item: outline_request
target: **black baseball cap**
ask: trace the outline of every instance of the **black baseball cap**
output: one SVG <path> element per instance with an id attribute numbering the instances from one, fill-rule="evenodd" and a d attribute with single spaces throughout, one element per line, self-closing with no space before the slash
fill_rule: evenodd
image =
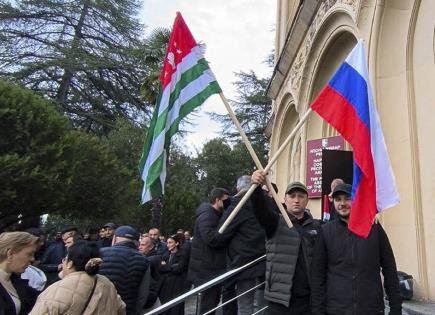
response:
<path id="1" fill-rule="evenodd" d="M 61 234 L 64 234 L 68 232 L 72 232 L 73 231 L 78 232 L 78 228 L 74 226 L 68 226 L 66 227 L 61 230 Z"/>
<path id="2" fill-rule="evenodd" d="M 110 222 L 108 224 L 107 222 L 104 226 L 103 224 L 103 228 L 108 228 L 115 229 L 115 224 Z"/>
<path id="3" fill-rule="evenodd" d="M 350 196 L 352 193 L 352 185 L 348 184 L 338 184 L 334 189 L 332 193 L 332 197 L 334 198 L 338 195 L 341 194 L 345 194 Z"/>

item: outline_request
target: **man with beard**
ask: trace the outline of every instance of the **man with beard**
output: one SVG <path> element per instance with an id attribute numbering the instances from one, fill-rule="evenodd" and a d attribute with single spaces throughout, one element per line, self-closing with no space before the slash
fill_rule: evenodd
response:
<path id="1" fill-rule="evenodd" d="M 351 194 L 352 186 L 348 184 L 339 184 L 334 189 L 332 195 L 338 217 L 323 226 L 315 248 L 312 265 L 312 313 L 318 315 L 351 315 L 384 314 L 384 297 L 380 272 L 382 271 L 384 278 L 384 287 L 388 297 L 390 309 L 390 315 L 401 315 L 401 302 L 399 285 L 395 260 L 393 252 L 387 236 L 381 225 L 377 223 L 373 224 L 370 233 L 366 239 L 355 235 L 347 228 L 352 206 Z"/>
<path id="2" fill-rule="evenodd" d="M 209 202 L 201 204 L 196 211 L 196 219 L 194 229 L 194 237 L 191 246 L 191 253 L 188 274 L 188 278 L 196 287 L 204 283 L 225 272 L 226 264 L 226 250 L 222 235 L 217 232 L 217 228 L 224 209 L 228 207 L 231 203 L 228 190 L 221 188 L 214 188 L 209 195 Z M 201 300 L 201 314 L 213 308 L 219 303 L 222 288 L 218 285 L 204 291 Z"/>
<path id="3" fill-rule="evenodd" d="M 169 258 L 170 254 L 165 241 L 160 240 L 161 234 L 161 233 L 159 229 L 154 227 L 154 228 L 149 229 L 149 231 L 148 236 L 154 240 L 155 248 L 156 252 L 161 256 L 162 260 L 167 262 Z"/>
<path id="4" fill-rule="evenodd" d="M 100 246 L 101 248 L 108 247 L 112 246 L 112 241 L 115 229 L 115 225 L 116 224 L 108 222 L 110 223 L 106 223 L 103 227 L 104 231 L 104 236 L 100 241 Z"/>

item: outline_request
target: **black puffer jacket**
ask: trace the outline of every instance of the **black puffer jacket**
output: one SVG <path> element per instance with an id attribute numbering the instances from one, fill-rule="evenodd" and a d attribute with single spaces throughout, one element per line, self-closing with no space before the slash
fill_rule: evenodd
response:
<path id="1" fill-rule="evenodd" d="M 401 301 L 395 261 L 392 249 L 387 236 L 380 224 L 374 224 L 367 239 L 362 238 L 350 232 L 345 221 L 338 218 L 329 222 L 323 226 L 314 251 L 312 267 L 312 294 L 313 314 L 330 314 L 351 315 L 384 314 L 384 304 L 382 284 L 380 275 L 381 269 L 384 276 L 384 287 L 389 298 L 390 314 L 401 315 Z"/>
<path id="2" fill-rule="evenodd" d="M 251 208 L 251 203 L 249 200 L 242 208 L 234 218 L 232 222 L 228 226 L 222 236 L 229 241 L 227 252 L 228 264 L 229 269 L 233 269 L 242 266 L 255 259 L 264 255 L 266 251 L 265 246 L 265 233 L 262 227 L 257 220 Z M 251 279 L 265 275 L 265 260 L 244 271 L 236 277 L 239 279 Z M 222 225 L 243 197 L 245 193 L 240 193 L 231 199 L 231 205 L 225 210 L 219 224 Z"/>
<path id="3" fill-rule="evenodd" d="M 283 305 L 288 307 L 294 299 L 310 299 L 310 281 L 309 277 L 314 244 L 320 229 L 320 221 L 313 219 L 306 211 L 304 217 L 299 220 L 292 216 L 291 219 L 294 226 L 289 229 L 282 216 L 276 209 L 276 206 L 271 198 L 266 197 L 259 186 L 254 192 L 251 198 L 252 206 L 258 220 L 263 227 L 265 231 L 267 239 L 266 244 L 266 275 L 265 298 L 269 301 Z"/>
<path id="4" fill-rule="evenodd" d="M 203 203 L 196 211 L 196 219 L 194 229 L 194 236 L 191 245 L 191 250 L 188 275 L 188 279 L 197 286 L 202 283 L 206 282 L 219 275 L 225 272 L 226 265 L 225 254 L 226 256 L 225 238 L 217 232 L 219 221 L 221 214 L 217 211 L 208 203 Z"/>
<path id="5" fill-rule="evenodd" d="M 125 242 L 121 242 L 110 247 L 101 248 L 100 251 L 103 262 L 99 270 L 99 273 L 109 278 L 115 286 L 119 295 L 126 304 L 126 311 L 127 315 L 136 314 L 137 301 L 140 299 L 139 289 L 149 265 L 148 259 L 137 250 L 135 244 L 129 240 Z"/>

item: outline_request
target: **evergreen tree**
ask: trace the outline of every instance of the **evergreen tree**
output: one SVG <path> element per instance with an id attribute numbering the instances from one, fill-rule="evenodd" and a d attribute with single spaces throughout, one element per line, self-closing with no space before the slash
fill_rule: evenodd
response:
<path id="1" fill-rule="evenodd" d="M 142 147 L 144 139 L 144 128 L 136 123 L 126 119 L 121 118 L 116 121 L 115 127 L 103 141 L 108 146 L 110 150 L 126 168 L 130 182 L 126 194 L 127 199 L 122 211 L 118 211 L 113 221 L 127 223 L 135 226 L 140 229 L 150 225 L 151 215 L 150 204 L 140 205 L 140 199 L 142 184 L 138 168 L 138 163 L 142 151 Z"/>
<path id="2" fill-rule="evenodd" d="M 181 150 L 175 146 L 173 146 L 168 162 L 167 171 L 167 178 L 165 186 L 165 193 L 162 199 L 162 230 L 169 234 L 175 233 L 178 228 L 192 230 L 194 220 L 195 210 L 201 202 L 200 193 L 200 184 L 198 181 L 196 166 L 193 159 L 181 152 Z"/>
<path id="3" fill-rule="evenodd" d="M 235 193 L 235 187 L 237 178 L 243 175 L 250 175 L 254 169 L 254 164 L 243 143 L 238 142 L 232 147 L 228 144 L 226 140 L 222 138 L 216 138 L 209 141 L 205 144 L 195 160 L 198 169 L 197 171 L 199 179 L 201 192 L 201 197 L 206 197 L 213 187 L 220 187 L 228 189 L 231 192 Z"/>
<path id="4" fill-rule="evenodd" d="M 143 114 L 147 112 L 147 108 L 140 96 L 140 85 L 147 73 L 142 59 L 143 47 L 139 37 L 145 30 L 136 17 L 141 4 L 138 0 L 81 0 L 67 1 L 45 0 L 0 1 L 0 76 L 15 79 L 31 89 L 39 92 L 58 103 L 61 111 L 67 113 L 73 120 L 76 126 L 102 134 L 107 134 L 117 117 L 126 117 L 133 120 L 139 116 L 143 121 Z"/>
<path id="5" fill-rule="evenodd" d="M 132 204 L 137 204 L 137 195 L 132 202 L 131 194 L 131 177 L 124 166 L 97 137 L 72 129 L 67 119 L 58 113 L 53 104 L 30 91 L 0 80 L 0 122 L 2 127 L 0 131 L 0 231 L 16 222 L 46 214 L 72 215 L 78 217 L 84 216 L 96 219 L 104 218 L 109 219 L 129 209 Z"/>
<path id="6" fill-rule="evenodd" d="M 236 73 L 238 79 L 234 84 L 237 90 L 236 100 L 231 102 L 237 117 L 261 162 L 265 167 L 268 157 L 268 152 L 269 148 L 268 139 L 265 134 L 265 130 L 271 115 L 272 109 L 272 104 L 271 100 L 265 93 L 269 80 L 268 78 L 258 78 L 255 73 L 252 71 L 248 73 L 242 72 Z M 211 114 L 213 118 L 222 124 L 222 135 L 232 142 L 240 142 L 240 135 L 228 114 L 223 115 Z M 247 158 L 251 159 L 249 154 Z"/>

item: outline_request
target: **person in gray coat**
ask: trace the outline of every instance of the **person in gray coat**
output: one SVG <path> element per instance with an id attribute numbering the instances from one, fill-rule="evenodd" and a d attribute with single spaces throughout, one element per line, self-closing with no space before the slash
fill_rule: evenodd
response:
<path id="1" fill-rule="evenodd" d="M 266 196 L 261 188 L 266 178 L 266 172 L 257 170 L 252 175 L 252 183 L 259 185 L 251 197 L 251 203 L 255 214 L 259 222 L 264 228 L 266 235 L 266 273 L 265 298 L 268 302 L 267 314 L 272 315 L 284 314 L 299 315 L 311 315 L 311 309 L 310 300 L 311 296 L 310 279 L 310 268 L 314 244 L 320 229 L 320 221 L 313 219 L 306 208 L 308 201 L 308 193 L 305 185 L 299 182 L 292 182 L 287 187 L 285 197 L 285 206 L 293 225 L 292 229 L 288 227 L 281 214 L 277 211 L 272 199 Z"/>

